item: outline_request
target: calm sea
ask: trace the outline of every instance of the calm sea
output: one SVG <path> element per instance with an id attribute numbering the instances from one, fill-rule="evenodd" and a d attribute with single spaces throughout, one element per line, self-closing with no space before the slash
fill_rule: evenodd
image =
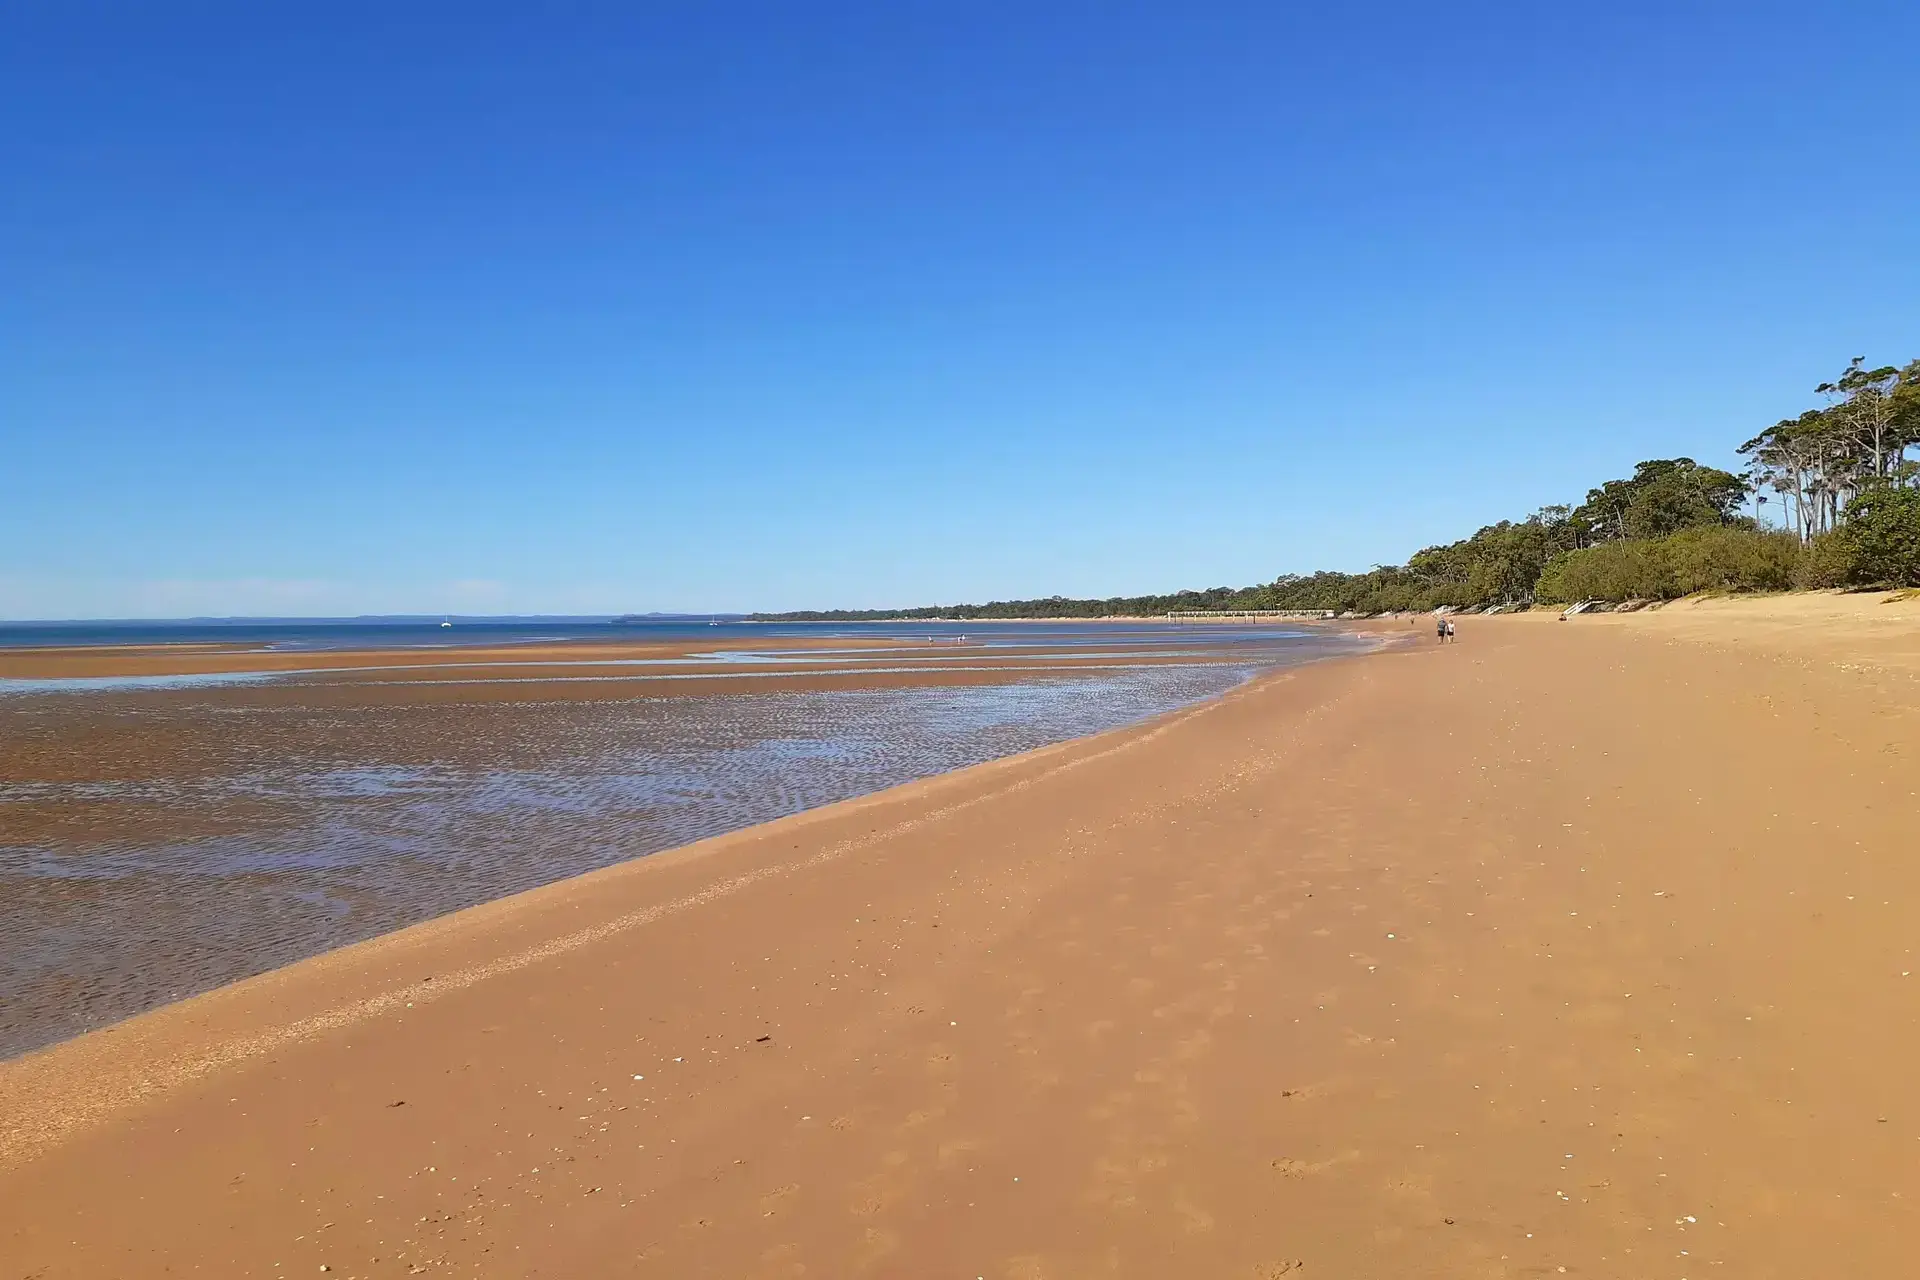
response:
<path id="1" fill-rule="evenodd" d="M 702 636 L 712 631 L 709 618 L 674 617 L 622 623 L 601 615 L 593 617 L 474 618 L 204 619 L 99 621 L 0 622 L 0 647 L 208 644 L 299 650 L 506 644 L 580 640 L 668 640 Z"/>
<path id="2" fill-rule="evenodd" d="M 629 642 L 706 641 L 735 644 L 742 640 L 812 637 L 956 639 L 964 634 L 970 642 L 1026 644 L 1038 643 L 1119 644 L 1184 635 L 1216 644 L 1269 643 L 1276 637 L 1275 625 L 1078 622 L 1048 623 L 1004 622 L 940 623 L 918 622 L 780 623 L 743 621 L 716 615 L 617 621 L 606 617 L 335 619 L 217 619 L 50 622 L 0 622 L 0 648 L 182 644 L 209 644 L 291 650 L 464 647 L 579 641 Z"/>

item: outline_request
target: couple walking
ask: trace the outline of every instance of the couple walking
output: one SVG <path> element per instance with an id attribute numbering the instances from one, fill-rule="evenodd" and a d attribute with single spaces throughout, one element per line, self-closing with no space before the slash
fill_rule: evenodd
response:
<path id="1" fill-rule="evenodd" d="M 1436 618 L 1436 642 L 1443 644 L 1456 641 L 1456 635 L 1454 626 L 1448 618 L 1442 616 Z"/>

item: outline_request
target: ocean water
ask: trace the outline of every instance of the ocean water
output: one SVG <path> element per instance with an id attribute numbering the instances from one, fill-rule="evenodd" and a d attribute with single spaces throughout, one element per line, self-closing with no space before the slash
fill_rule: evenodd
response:
<path id="1" fill-rule="evenodd" d="M 321 619 L 215 619 L 48 622 L 0 622 L 0 647 L 205 644 L 296 650 L 496 644 L 593 639 L 647 638 L 678 639 L 710 630 L 707 620 L 663 619 L 623 625 L 603 616 L 499 619 L 377 618 Z"/>
<path id="2" fill-rule="evenodd" d="M 577 641 L 638 643 L 688 641 L 734 644 L 759 639 L 827 638 L 923 640 L 930 637 L 995 645 L 1029 645 L 1039 643 L 1124 644 L 1181 633 L 1204 635 L 1212 645 L 1269 642 L 1277 629 L 1274 624 L 1199 623 L 1190 625 L 1084 622 L 858 623 L 765 623 L 723 619 L 715 615 L 619 621 L 603 617 L 484 619 L 452 618 L 448 627 L 439 619 L 272 619 L 44 622 L 0 622 L 0 649 L 53 646 L 205 644 L 290 651 L 371 648 L 447 648 Z"/>
<path id="3" fill-rule="evenodd" d="M 1218 694 L 1267 669 L 1351 648 L 1350 640 L 1271 627 L 1037 627 L 965 628 L 965 634 L 995 648 L 999 683 L 883 688 L 782 687 L 776 651 L 734 665 L 766 676 L 764 691 L 649 695 L 645 673 L 601 697 L 418 703 L 299 695 L 263 704 L 221 686 L 18 690 L 0 701 L 0 1005 L 0 1057 L 26 1051 L 169 1001 L 461 907 L 827 803 L 1139 720 Z M 1086 668 L 1068 673 L 1022 668 L 1022 649 L 1065 642 L 1090 655 Z M 880 629 L 812 626 L 803 634 L 885 635 Z M 335 648 L 295 629 L 272 641 Z M 847 658 L 898 665 L 899 657 L 859 652 Z M 542 670 L 540 680 L 566 683 L 565 670 Z M 925 641 L 924 625 L 900 636 Z"/>

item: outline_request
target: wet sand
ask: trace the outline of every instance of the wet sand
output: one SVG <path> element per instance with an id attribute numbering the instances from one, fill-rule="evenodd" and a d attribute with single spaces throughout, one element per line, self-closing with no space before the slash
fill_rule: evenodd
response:
<path id="1" fill-rule="evenodd" d="M 822 670 L 853 661 L 880 660 L 918 665 L 978 665 L 1003 662 L 1014 652 L 1024 659 L 1071 663 L 1101 652 L 1083 641 L 1017 641 L 1001 632 L 990 642 L 979 635 L 963 640 L 942 633 L 921 644 L 904 625 L 902 638 L 858 634 L 811 637 L 775 636 L 718 629 L 711 641 L 530 642 L 500 645 L 459 644 L 391 648 L 309 649 L 202 644 L 0 647 L 0 679 L 60 680 L 246 673 L 312 673 L 329 678 L 498 680 L 536 678 L 541 674 L 638 675 L 631 667 L 703 672 L 723 670 L 742 657 L 780 657 L 801 670 Z M 1069 623 L 1088 631 L 1110 630 L 1129 644 L 1193 643 L 1192 624 L 1105 619 Z M 1235 623 L 1235 630 L 1274 633 L 1365 629 L 1321 622 L 1290 621 L 1283 625 Z"/>
<path id="2" fill-rule="evenodd" d="M 0 1066 L 0 1253 L 18 1274 L 813 1276 L 1789 1276 L 1906 1273 L 1920 1229 L 1920 1115 L 1909 1082 L 1920 1039 L 1920 861 L 1913 857 L 1920 695 L 1906 667 L 1920 608 L 1898 604 L 1801 628 L 1761 601 L 1736 609 L 1601 619 L 1462 619 L 1460 641 L 1295 669 L 1158 721 L 946 775 L 567 881 L 311 960 Z"/>
<path id="3" fill-rule="evenodd" d="M 277 672 L 261 683 L 172 683 L 177 672 L 0 684 L 0 1041 L 3 1060 L 175 1000 L 465 907 L 785 815 L 1135 721 L 1215 695 L 1268 668 L 1354 645 L 1350 638 L 1288 632 L 1215 638 L 1101 629 L 1078 645 L 769 647 L 615 661 L 605 645 L 534 648 L 526 659 L 385 649 L 362 664 Z"/>
<path id="4" fill-rule="evenodd" d="M 1215 645 L 1204 628 L 1115 628 L 1107 641 L 918 641 L 868 637 L 757 637 L 716 644 L 610 642 L 291 651 L 192 645 L 0 649 L 0 694 L 56 691 L 102 697 L 137 691 L 148 706 L 193 705 L 215 688 L 234 706 L 336 706 L 601 701 L 609 698 L 699 696 L 779 690 L 795 692 L 1009 684 L 1042 675 L 1096 675 L 1113 669 L 1258 661 L 1305 638 L 1334 648 L 1372 633 L 1366 624 L 1239 628 L 1241 635 Z M 43 753 L 0 740 L 0 776 L 33 776 Z"/>
<path id="5" fill-rule="evenodd" d="M 547 661 L 618 661 L 683 658 L 708 653 L 776 648 L 795 651 L 883 648 L 896 642 L 863 638 L 766 638 L 721 634 L 711 644 L 680 641 L 535 642 L 497 645 L 469 645 L 451 641 L 444 645 L 396 648 L 308 649 L 198 643 L 0 648 L 0 678 L 60 678 L 188 674 L 231 671 L 278 672 L 321 666 L 338 669 L 403 666 L 428 667 L 449 662 L 519 664 Z"/>

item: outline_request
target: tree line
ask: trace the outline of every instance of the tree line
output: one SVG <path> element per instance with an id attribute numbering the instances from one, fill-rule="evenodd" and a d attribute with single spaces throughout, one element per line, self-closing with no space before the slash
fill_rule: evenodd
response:
<path id="1" fill-rule="evenodd" d="M 1096 600 L 1059 597 L 896 610 L 844 610 L 755 615 L 779 620 L 956 619 L 1139 616 L 1177 611 L 1271 609 L 1371 613 L 1568 603 L 1580 600 L 1667 599 L 1698 592 L 1856 586 L 1920 587 L 1920 463 L 1907 455 L 1920 441 L 1920 360 L 1872 369 L 1856 357 L 1839 377 L 1814 388 L 1824 402 L 1763 431 L 1737 448 L 1749 467 L 1738 474 L 1682 457 L 1641 462 L 1628 477 L 1604 481 L 1577 504 L 1548 505 L 1519 521 L 1499 521 L 1453 543 L 1423 548 L 1401 565 L 1379 566 L 1359 574 L 1328 571 L 1280 577 L 1268 584 Z"/>

